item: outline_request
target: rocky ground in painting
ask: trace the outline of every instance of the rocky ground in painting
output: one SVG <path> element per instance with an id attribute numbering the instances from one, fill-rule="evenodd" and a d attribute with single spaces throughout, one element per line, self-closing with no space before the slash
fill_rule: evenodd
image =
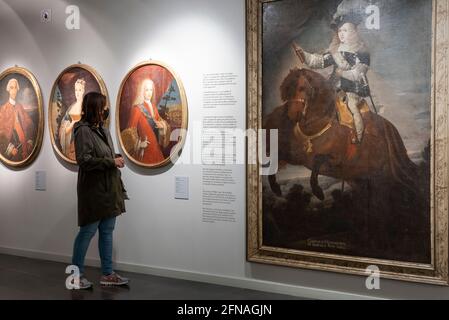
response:
<path id="1" fill-rule="evenodd" d="M 287 248 L 360 256 L 424 263 L 428 263 L 430 258 L 430 211 L 429 207 L 430 173 L 429 149 L 425 148 L 420 157 L 419 169 L 421 189 L 418 194 L 413 194 L 402 187 L 394 184 L 388 187 L 382 182 L 376 190 L 362 187 L 356 190 L 347 185 L 342 188 L 342 181 L 320 176 L 319 182 L 325 194 L 325 200 L 321 201 L 312 195 L 309 182 L 310 171 L 300 168 L 291 166 L 278 175 L 283 197 L 278 197 L 271 192 L 267 179 L 263 180 L 264 244 Z"/>

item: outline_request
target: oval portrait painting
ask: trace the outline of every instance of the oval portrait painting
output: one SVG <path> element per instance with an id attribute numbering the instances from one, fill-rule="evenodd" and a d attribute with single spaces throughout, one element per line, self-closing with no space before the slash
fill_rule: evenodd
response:
<path id="1" fill-rule="evenodd" d="M 82 102 L 84 95 L 90 92 L 99 92 L 108 97 L 106 87 L 103 81 L 96 71 L 88 65 L 76 64 L 70 66 L 61 72 L 54 84 L 50 98 L 49 109 L 48 113 L 50 134 L 52 143 L 54 149 L 61 158 L 70 163 L 76 164 L 73 128 L 76 122 L 81 119 L 82 106 Z"/>
<path id="2" fill-rule="evenodd" d="M 117 100 L 116 119 L 117 130 L 122 148 L 129 159 L 140 166 L 149 168 L 160 167 L 173 162 L 180 152 L 185 139 L 187 124 L 187 103 L 185 93 L 181 81 L 169 67 L 160 62 L 148 61 L 138 65 L 130 71 L 122 82 Z"/>
<path id="3" fill-rule="evenodd" d="M 14 67 L 6 70 L 0 74 L 0 160 L 9 167 L 22 167 L 30 164 L 36 157 L 39 152 L 42 142 L 43 134 L 44 120 L 41 91 L 36 79 L 31 72 L 24 68 L 18 67 Z"/>

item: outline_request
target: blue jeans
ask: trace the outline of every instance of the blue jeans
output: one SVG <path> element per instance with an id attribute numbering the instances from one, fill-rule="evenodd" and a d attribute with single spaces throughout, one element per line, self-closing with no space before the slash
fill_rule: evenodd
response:
<path id="1" fill-rule="evenodd" d="M 112 253 L 113 243 L 113 232 L 115 225 L 116 217 L 104 219 L 85 226 L 81 227 L 75 240 L 73 252 L 72 263 L 78 267 L 81 275 L 84 274 L 84 261 L 91 240 L 94 236 L 98 228 L 99 231 L 99 238 L 98 245 L 101 261 L 101 267 L 103 275 L 110 275 L 113 271 Z"/>

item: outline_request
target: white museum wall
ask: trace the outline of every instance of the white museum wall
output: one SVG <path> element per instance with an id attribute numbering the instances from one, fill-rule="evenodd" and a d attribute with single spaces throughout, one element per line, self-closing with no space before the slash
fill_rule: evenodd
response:
<path id="1" fill-rule="evenodd" d="M 42 89 L 46 121 L 49 96 L 54 80 L 64 68 L 79 61 L 95 68 L 105 81 L 114 112 L 120 81 L 135 64 L 148 59 L 161 60 L 171 66 L 183 81 L 189 105 L 189 126 L 191 130 L 202 118 L 202 79 L 204 73 L 231 72 L 238 75 L 237 107 L 234 113 L 240 128 L 245 128 L 245 0 L 158 0 L 146 1 L 94 0 L 50 1 L 0 0 L 0 70 L 16 65 L 28 68 L 36 77 Z M 127 202 L 127 213 L 118 219 L 114 242 L 114 256 L 120 268 L 131 270 L 320 298 L 360 298 L 367 296 L 386 298 L 449 298 L 448 288 L 386 280 L 381 280 L 381 290 L 370 291 L 365 288 L 365 278 L 361 277 L 256 264 L 246 262 L 245 173 L 245 165 L 233 166 L 237 184 L 232 188 L 237 196 L 238 211 L 235 223 L 202 223 L 202 174 L 200 165 L 178 163 L 171 167 L 154 171 L 143 170 L 132 165 L 128 160 L 128 165 L 122 172 L 131 200 Z M 21 170 L 12 170 L 0 164 L 0 252 L 66 261 L 71 254 L 73 240 L 77 231 L 76 202 L 76 167 L 66 165 L 58 159 L 51 146 L 48 127 L 46 122 L 42 149 L 36 161 L 30 166 Z M 174 176 L 190 176 L 190 201 L 174 200 Z M 66 5 L 79 5 L 81 13 L 80 31 L 65 29 Z M 47 191 L 34 191 L 35 172 L 43 170 L 47 175 Z M 41 9 L 52 9 L 52 23 L 40 22 Z M 98 257 L 95 239 L 88 253 L 89 261 L 97 263 Z M 114 125 L 110 127 L 118 151 L 120 151 Z M 185 163 L 190 156 L 187 147 L 180 160 Z M 112 111 L 111 118 L 113 124 L 116 116 Z M 189 129 L 188 141 L 192 136 Z"/>

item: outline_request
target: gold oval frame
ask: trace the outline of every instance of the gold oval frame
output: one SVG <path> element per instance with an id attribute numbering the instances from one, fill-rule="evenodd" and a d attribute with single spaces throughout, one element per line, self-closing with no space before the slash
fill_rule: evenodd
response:
<path id="1" fill-rule="evenodd" d="M 18 162 L 13 161 L 6 159 L 0 152 L 0 161 L 6 165 L 10 167 L 22 168 L 31 164 L 37 157 L 40 151 L 42 145 L 45 122 L 44 120 L 43 99 L 41 90 L 37 80 L 33 74 L 27 68 L 15 66 L 7 69 L 0 74 L 0 80 L 11 74 L 19 74 L 23 76 L 28 79 L 31 83 L 36 94 L 37 98 L 39 119 L 36 142 L 33 147 L 33 149 L 30 154 L 27 158 L 23 160 Z"/>
<path id="2" fill-rule="evenodd" d="M 92 67 L 88 65 L 79 63 L 77 64 L 73 64 L 67 67 L 61 71 L 55 81 L 54 81 L 49 99 L 48 108 L 48 124 L 51 142 L 53 148 L 56 152 L 60 158 L 69 163 L 76 165 L 76 161 L 69 158 L 62 153 L 57 146 L 54 138 L 54 134 L 52 126 L 52 113 L 51 111 L 53 99 L 56 87 L 59 81 L 64 74 L 71 69 L 78 68 L 84 69 L 90 73 L 95 79 L 99 85 L 102 94 L 106 96 L 107 104 L 110 110 L 110 102 L 108 92 L 105 84 L 102 78 L 96 70 Z M 110 120 L 108 119 L 105 126 L 109 127 Z"/>
<path id="3" fill-rule="evenodd" d="M 186 140 L 186 134 L 188 127 L 188 107 L 187 100 L 183 84 L 179 77 L 170 66 L 160 61 L 152 60 L 144 61 L 134 66 L 126 75 L 123 79 L 120 85 L 119 91 L 117 96 L 115 116 L 116 133 L 118 137 L 121 147 L 128 159 L 129 159 L 136 165 L 147 168 L 159 168 L 168 165 L 171 161 L 171 155 L 179 153 L 182 149 Z M 124 146 L 120 130 L 120 103 L 124 85 L 132 74 L 138 69 L 148 65 L 156 65 L 162 67 L 170 72 L 178 85 L 181 102 L 181 113 L 182 111 L 181 129 L 183 129 L 180 134 L 178 143 L 172 148 L 170 155 L 160 162 L 155 164 L 147 164 L 134 159 L 128 152 Z"/>

